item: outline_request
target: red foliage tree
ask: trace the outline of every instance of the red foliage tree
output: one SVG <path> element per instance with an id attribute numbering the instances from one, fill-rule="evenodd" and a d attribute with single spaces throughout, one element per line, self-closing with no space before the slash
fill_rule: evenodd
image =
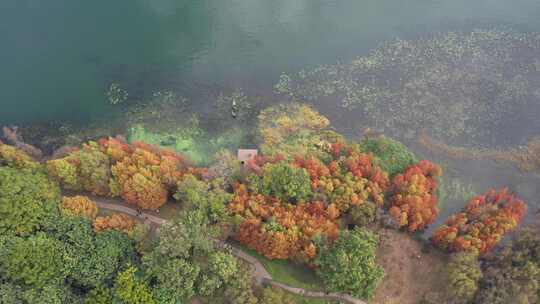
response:
<path id="1" fill-rule="evenodd" d="M 391 198 L 389 213 L 401 227 L 407 227 L 408 231 L 412 232 L 423 229 L 429 224 L 434 222 L 438 215 L 439 211 L 437 207 L 438 201 L 437 197 L 435 193 L 437 186 L 437 179 L 442 173 L 442 169 L 438 166 L 426 160 L 422 160 L 406 169 L 404 173 L 396 175 L 393 180 L 392 189 L 393 187 L 393 194 Z"/>
<path id="2" fill-rule="evenodd" d="M 505 234 L 515 229 L 526 213 L 527 207 L 523 201 L 509 194 L 507 188 L 500 190 L 490 190 L 484 194 L 477 196 L 470 200 L 460 213 L 451 216 L 446 220 L 445 224 L 437 229 L 431 238 L 432 242 L 439 247 L 453 251 L 478 250 L 480 254 L 484 254 L 491 250 L 498 243 L 499 243 Z"/>

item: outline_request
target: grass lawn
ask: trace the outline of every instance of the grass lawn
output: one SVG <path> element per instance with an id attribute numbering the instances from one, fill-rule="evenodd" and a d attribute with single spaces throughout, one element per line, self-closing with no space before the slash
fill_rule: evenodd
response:
<path id="1" fill-rule="evenodd" d="M 239 246 L 247 253 L 258 259 L 272 276 L 275 281 L 295 287 L 299 287 L 310 290 L 317 291 L 322 291 L 324 286 L 313 270 L 304 265 L 297 264 L 287 260 L 270 260 L 254 251 L 236 242 L 235 243 Z M 306 302 L 309 303 L 325 303 L 324 301 L 322 302 Z"/>

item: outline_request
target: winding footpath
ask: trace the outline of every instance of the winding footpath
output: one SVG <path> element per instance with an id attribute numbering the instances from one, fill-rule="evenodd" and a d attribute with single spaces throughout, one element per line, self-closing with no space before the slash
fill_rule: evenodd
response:
<path id="1" fill-rule="evenodd" d="M 346 294 L 336 293 L 328 293 L 317 291 L 312 291 L 301 288 L 290 286 L 273 280 L 272 276 L 258 260 L 245 252 L 233 244 L 225 242 L 220 242 L 220 246 L 231 250 L 232 254 L 253 266 L 253 276 L 257 284 L 262 285 L 270 285 L 287 291 L 296 294 L 307 297 L 322 298 L 332 300 L 336 300 L 352 304 L 368 304 L 363 301 Z M 141 217 L 141 215 L 137 216 L 137 210 L 123 204 L 117 200 L 92 196 L 91 198 L 99 208 L 117 211 L 136 217 Z M 167 220 L 151 214 L 146 213 L 142 213 L 142 216 L 145 220 L 145 222 L 149 222 L 159 226 L 167 222 Z"/>

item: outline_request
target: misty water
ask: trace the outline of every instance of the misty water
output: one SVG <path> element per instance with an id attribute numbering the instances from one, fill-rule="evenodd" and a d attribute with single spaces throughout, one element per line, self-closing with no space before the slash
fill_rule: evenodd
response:
<path id="1" fill-rule="evenodd" d="M 214 102 L 218 92 L 240 88 L 266 96 L 268 100 L 280 101 L 282 97 L 274 95 L 273 88 L 282 73 L 294 73 L 320 65 L 347 62 L 395 39 L 414 39 L 435 33 L 456 30 L 467 31 L 478 28 L 508 28 L 520 32 L 540 32 L 540 2 L 536 0 L 451 0 L 415 0 L 403 1 L 381 0 L 165 0 L 69 1 L 3 0 L 0 4 L 0 124 L 32 125 L 38 123 L 63 122 L 82 125 L 120 114 L 126 109 L 109 104 L 106 93 L 111 83 L 117 83 L 129 93 L 127 104 L 148 99 L 156 91 L 171 90 L 183 96 L 188 96 L 194 112 Z M 450 181 L 455 178 L 466 184 L 471 182 L 475 192 L 480 193 L 490 187 L 509 186 L 528 202 L 532 214 L 538 207 L 537 173 L 522 173 L 511 165 L 486 160 L 478 161 L 450 160 L 416 146 L 410 139 L 408 144 L 421 155 L 443 163 Z M 338 130 L 350 136 L 358 136 L 361 126 L 350 115 L 347 122 L 340 120 L 342 112 L 340 102 L 329 100 L 320 110 L 329 116 Z M 465 203 L 449 200 L 445 204 L 439 223 L 450 213 L 460 208 Z M 531 134 L 511 134 L 516 143 L 524 144 Z"/>

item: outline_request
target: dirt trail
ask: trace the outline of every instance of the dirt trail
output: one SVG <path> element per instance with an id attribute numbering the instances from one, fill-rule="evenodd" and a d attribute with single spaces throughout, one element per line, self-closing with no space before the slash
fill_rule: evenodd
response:
<path id="1" fill-rule="evenodd" d="M 368 304 L 361 300 L 354 298 L 349 295 L 338 293 L 329 293 L 313 291 L 309 291 L 302 288 L 298 288 L 274 281 L 271 275 L 257 259 L 246 253 L 236 246 L 227 242 L 220 242 L 220 246 L 231 250 L 232 254 L 245 261 L 253 267 L 253 272 L 252 274 L 256 283 L 260 285 L 269 285 L 283 289 L 289 292 L 307 297 L 322 298 L 332 300 L 336 300 L 352 304 Z M 128 214 L 137 217 L 137 210 L 124 205 L 122 201 L 111 199 L 96 197 L 91 197 L 98 207 L 104 209 L 112 210 Z M 167 220 L 157 216 L 144 212 L 138 216 L 143 218 L 147 221 L 159 226 L 165 223 Z"/>

